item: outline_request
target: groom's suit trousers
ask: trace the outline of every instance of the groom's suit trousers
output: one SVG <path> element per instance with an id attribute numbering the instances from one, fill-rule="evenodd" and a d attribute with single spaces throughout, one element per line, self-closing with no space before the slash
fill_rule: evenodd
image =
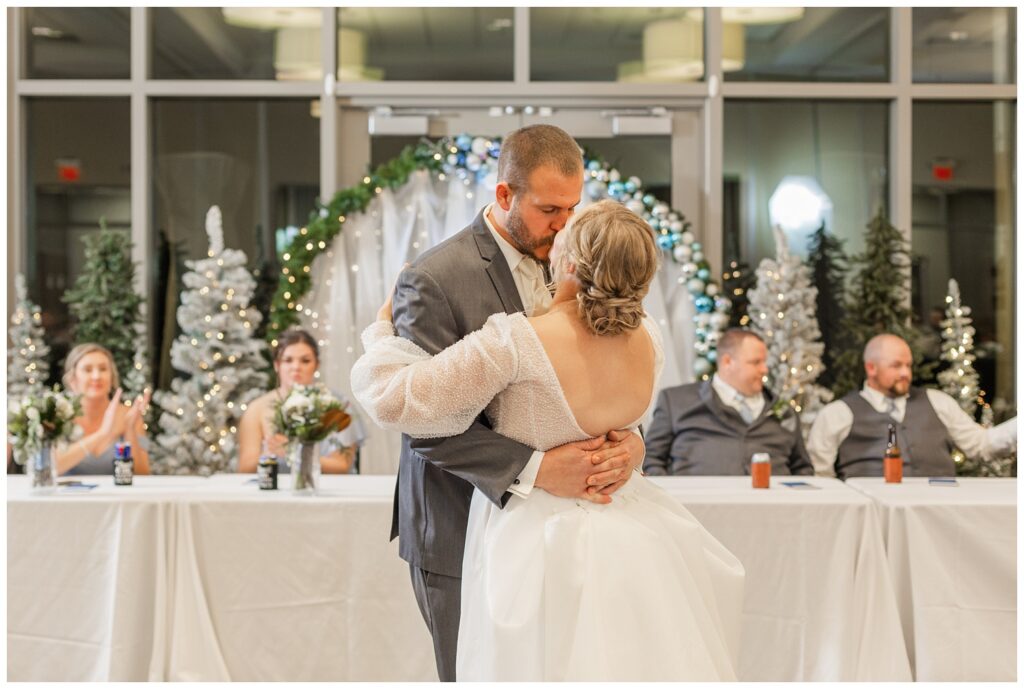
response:
<path id="1" fill-rule="evenodd" d="M 432 573 L 410 564 L 410 572 L 415 595 L 422 615 L 432 636 L 436 664 L 440 681 L 445 682 L 456 682 L 456 668 L 457 646 L 460 616 L 461 578 Z"/>

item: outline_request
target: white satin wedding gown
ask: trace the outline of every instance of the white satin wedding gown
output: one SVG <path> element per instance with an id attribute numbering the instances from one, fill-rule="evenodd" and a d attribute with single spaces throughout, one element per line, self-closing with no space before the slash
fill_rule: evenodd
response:
<path id="1" fill-rule="evenodd" d="M 475 491 L 472 499 L 463 565 L 461 615 L 457 663 L 457 680 L 580 681 L 736 680 L 744 572 L 741 563 L 677 501 L 636 472 L 607 505 L 557 497 L 535 488 L 526 499 L 513 495 L 503 510 Z M 589 437 L 575 419 L 540 340 L 523 314 L 492 316 L 482 328 L 432 358 L 412 342 L 396 336 L 390 322 L 375 322 L 362 333 L 366 352 L 352 370 L 352 387 L 356 397 L 377 424 L 421 437 L 442 437 L 464 432 L 483 409 L 499 433 L 541 451 Z M 654 346 L 659 374 L 663 361 L 659 328 L 648 318 L 643 322 Z"/>

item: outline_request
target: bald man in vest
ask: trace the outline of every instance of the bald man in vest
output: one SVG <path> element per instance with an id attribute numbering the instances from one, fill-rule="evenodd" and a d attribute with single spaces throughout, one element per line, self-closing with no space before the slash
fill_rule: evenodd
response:
<path id="1" fill-rule="evenodd" d="M 883 475 L 883 461 L 890 423 L 896 427 L 897 439 L 903 458 L 905 476 L 954 476 L 955 468 L 952 452 L 955 446 L 969 456 L 986 459 L 1007 454 L 1016 446 L 1016 418 L 989 430 L 974 422 L 952 397 L 939 390 L 911 386 L 913 357 L 909 345 L 896 335 L 886 333 L 875 336 L 867 343 L 863 356 L 866 380 L 862 389 L 853 391 L 823 408 L 816 418 L 809 434 L 807 447 L 817 475 L 845 478 Z"/>

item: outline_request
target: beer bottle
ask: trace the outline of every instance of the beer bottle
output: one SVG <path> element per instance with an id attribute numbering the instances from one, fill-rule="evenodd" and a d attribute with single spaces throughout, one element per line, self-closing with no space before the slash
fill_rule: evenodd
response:
<path id="1" fill-rule="evenodd" d="M 897 441 L 895 424 L 890 423 L 888 426 L 888 439 L 884 457 L 884 475 L 886 483 L 902 483 L 903 463 L 900 449 Z"/>

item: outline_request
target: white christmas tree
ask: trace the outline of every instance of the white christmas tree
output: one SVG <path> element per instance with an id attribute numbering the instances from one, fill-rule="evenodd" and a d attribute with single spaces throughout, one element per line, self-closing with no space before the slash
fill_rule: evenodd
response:
<path id="1" fill-rule="evenodd" d="M 19 400 L 29 395 L 41 393 L 49 373 L 49 365 L 47 359 L 49 349 L 44 340 L 45 335 L 41 322 L 40 308 L 29 299 L 24 275 L 18 274 L 16 278 L 16 287 L 17 303 L 11 319 L 9 334 L 12 344 L 8 357 L 9 361 L 7 376 L 7 392 L 9 400 Z"/>
<path id="2" fill-rule="evenodd" d="M 145 327 L 140 325 L 137 329 L 137 343 L 133 358 L 132 368 L 125 375 L 122 383 L 124 390 L 124 397 L 128 400 L 133 400 L 144 393 L 145 389 L 151 387 L 150 382 L 151 377 L 148 357 L 147 336 Z"/>
<path id="3" fill-rule="evenodd" d="M 949 363 L 949 367 L 938 374 L 938 381 L 942 390 L 954 398 L 967 414 L 974 417 L 979 402 L 979 376 L 972 363 L 977 359 L 973 352 L 975 331 L 970 317 L 971 309 L 961 303 L 959 286 L 955 279 L 949 279 L 946 300 L 946 319 L 942 321 L 942 349 L 941 358 Z"/>
<path id="4" fill-rule="evenodd" d="M 786 239 L 781 229 L 776 227 L 774 231 L 777 250 L 776 259 L 764 258 L 756 270 L 757 286 L 748 291 L 750 327 L 764 339 L 768 347 L 769 388 L 777 400 L 772 409 L 780 418 L 787 404 L 799 415 L 805 436 L 817 413 L 833 396 L 830 391 L 814 382 L 824 369 L 822 359 L 823 345 L 816 315 L 817 288 L 812 285 L 810 269 L 797 256 L 790 253 Z"/>
<path id="5" fill-rule="evenodd" d="M 214 205 L 207 214 L 206 225 L 210 246 L 207 258 L 185 262 L 190 271 L 183 276 L 185 287 L 177 313 L 177 321 L 183 331 L 171 346 L 172 366 L 190 377 L 173 379 L 171 392 L 158 393 L 156 402 L 162 412 L 160 416 L 161 434 L 156 438 L 155 471 L 159 473 L 192 473 L 207 475 L 229 469 L 235 463 L 237 425 L 247 406 L 266 387 L 264 341 L 253 337 L 262 315 L 249 305 L 256 283 L 246 267 L 246 257 L 243 252 L 224 248 L 220 209 Z"/>

